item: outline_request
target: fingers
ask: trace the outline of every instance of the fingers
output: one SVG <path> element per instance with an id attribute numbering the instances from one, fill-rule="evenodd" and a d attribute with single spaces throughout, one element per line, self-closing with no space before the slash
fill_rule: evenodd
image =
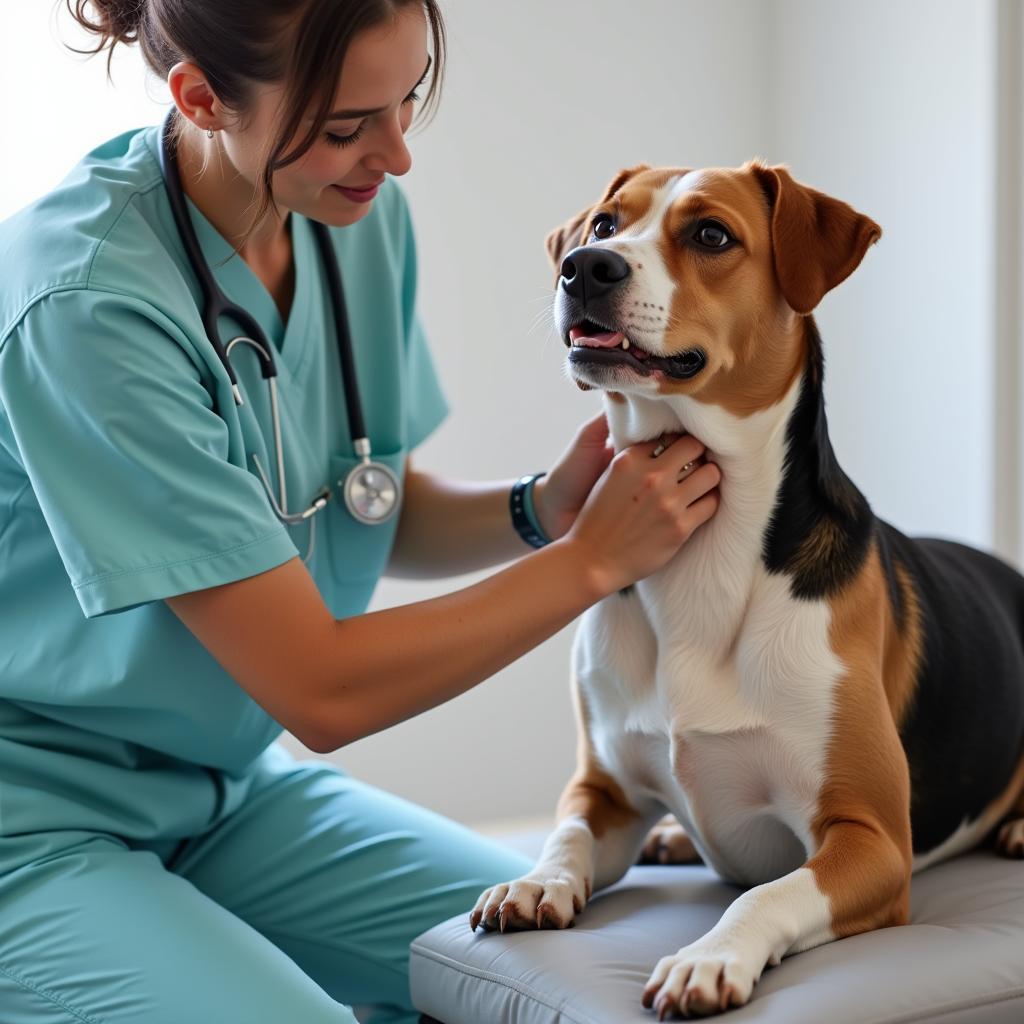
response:
<path id="1" fill-rule="evenodd" d="M 706 454 L 706 447 L 692 435 L 674 434 L 663 434 L 656 442 L 647 442 L 646 445 L 653 445 L 649 453 L 651 458 L 666 458 L 666 471 L 670 470 L 674 464 L 677 470 L 675 482 L 680 483 L 688 476 L 694 473 Z"/>
<path id="2" fill-rule="evenodd" d="M 691 525 L 691 532 L 710 519 L 718 508 L 720 497 L 717 489 L 709 492 L 689 505 L 686 511 L 686 519 Z"/>
<path id="3" fill-rule="evenodd" d="M 651 458 L 658 458 L 673 444 L 678 440 L 687 435 L 676 432 L 665 432 L 657 438 L 646 442 L 642 442 L 636 447 L 644 447 L 650 450 L 648 452 Z"/>
<path id="4" fill-rule="evenodd" d="M 714 506 L 710 511 L 717 507 L 718 495 L 716 489 L 721 480 L 721 472 L 716 464 L 703 462 L 680 478 L 681 496 L 688 506 L 687 513 L 690 514 L 698 502 L 714 493 Z M 701 513 L 705 511 L 706 506 L 701 505 Z"/>
<path id="5" fill-rule="evenodd" d="M 639 443 L 633 447 L 653 458 L 659 458 L 670 452 L 668 461 L 678 461 L 679 466 L 704 454 L 705 446 L 694 435 L 672 432 L 665 432 L 658 438 Z"/>
<path id="6" fill-rule="evenodd" d="M 681 483 L 689 475 L 695 471 L 701 460 L 691 460 L 682 466 L 676 481 L 677 483 Z"/>

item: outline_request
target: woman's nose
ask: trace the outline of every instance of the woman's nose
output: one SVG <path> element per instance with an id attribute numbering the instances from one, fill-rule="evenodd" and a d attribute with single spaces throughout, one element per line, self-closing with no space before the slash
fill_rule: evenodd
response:
<path id="1" fill-rule="evenodd" d="M 376 170 L 378 169 L 388 173 L 397 176 L 407 173 L 411 167 L 412 159 L 411 154 L 405 142 L 404 129 L 397 118 L 389 123 L 380 140 L 380 144 L 375 154 L 366 161 Z"/>

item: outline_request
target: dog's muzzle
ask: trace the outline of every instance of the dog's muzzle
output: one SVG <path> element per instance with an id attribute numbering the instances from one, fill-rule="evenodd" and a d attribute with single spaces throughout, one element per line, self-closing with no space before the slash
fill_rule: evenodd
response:
<path id="1" fill-rule="evenodd" d="M 670 356 L 660 356 L 643 349 L 614 325 L 620 320 L 616 310 L 617 294 L 630 277 L 631 267 L 623 257 L 610 249 L 585 245 L 570 252 L 561 264 L 559 318 L 564 326 L 562 333 L 563 341 L 570 350 L 569 361 L 571 366 L 592 371 L 625 367 L 645 376 L 657 371 L 676 379 L 690 379 L 706 365 L 706 355 L 700 348 L 692 349 Z"/>

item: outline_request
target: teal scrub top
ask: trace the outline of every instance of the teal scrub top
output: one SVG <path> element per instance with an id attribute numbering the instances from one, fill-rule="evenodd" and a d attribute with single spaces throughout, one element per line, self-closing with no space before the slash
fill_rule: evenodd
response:
<path id="1" fill-rule="evenodd" d="M 238 345 L 230 356 L 246 402 L 236 408 L 228 377 L 201 324 L 201 289 L 175 229 L 158 161 L 159 125 L 121 134 L 89 153 L 56 189 L 0 224 L 0 774 L 0 835 L 43 828 L 117 826 L 125 835 L 160 832 L 159 804 L 198 799 L 182 780 L 216 773 L 220 781 L 177 821 L 182 828 L 201 827 L 223 797 L 224 775 L 241 777 L 283 729 L 227 674 L 162 599 L 259 574 L 307 552 L 310 525 L 284 526 L 275 515 L 250 457 L 255 453 L 277 489 L 268 390 L 252 348 Z M 382 525 L 365 526 L 348 514 L 338 482 L 354 464 L 329 295 L 310 223 L 297 213 L 288 214 L 296 267 L 295 295 L 286 326 L 261 281 L 189 199 L 188 207 L 207 261 L 226 296 L 255 316 L 275 349 L 289 511 L 303 510 L 325 483 L 334 489 L 327 507 L 318 513 L 310 573 L 335 619 L 363 613 L 388 560 L 399 515 Z M 402 476 L 406 455 L 441 423 L 448 409 L 415 308 L 417 269 L 410 218 L 403 195 L 389 177 L 362 221 L 330 230 L 344 281 L 360 395 L 374 456 Z M 222 342 L 241 332 L 227 318 L 221 320 Z"/>

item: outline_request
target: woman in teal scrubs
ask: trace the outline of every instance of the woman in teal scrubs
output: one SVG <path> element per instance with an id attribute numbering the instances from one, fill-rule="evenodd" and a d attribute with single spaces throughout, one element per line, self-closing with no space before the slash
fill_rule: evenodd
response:
<path id="1" fill-rule="evenodd" d="M 652 463 L 653 442 L 611 455 L 602 416 L 585 425 L 535 491 L 534 521 L 552 541 L 533 553 L 509 520 L 509 481 L 459 486 L 413 470 L 407 457 L 448 411 L 416 312 L 416 257 L 407 206 L 393 178 L 410 168 L 404 135 L 431 50 L 433 94 L 443 54 L 443 31 L 433 0 L 77 1 L 72 13 L 100 33 L 100 46 L 138 39 L 151 68 L 168 81 L 175 102 L 184 191 L 204 256 L 225 294 L 255 317 L 275 348 L 288 498 L 298 508 L 354 465 L 330 304 L 309 220 L 327 223 L 344 278 L 360 393 L 374 454 L 404 480 L 402 512 L 383 526 L 357 523 L 336 494 L 309 524 L 286 525 L 276 516 L 250 458 L 274 468 L 271 414 L 256 359 L 243 351 L 231 360 L 247 402 L 239 408 L 200 318 L 201 292 L 172 219 L 158 159 L 159 127 L 124 133 L 91 151 L 56 189 L 0 225 L 0 769 L 0 1018 L 5 1023 L 352 1022 L 414 1021 L 407 980 L 408 944 L 422 929 L 470 907 L 481 888 L 527 870 L 524 859 L 449 821 L 357 781 L 326 762 L 296 762 L 275 742 L 284 728 L 325 753 L 466 691 L 563 627 L 588 606 L 661 566 L 716 506 L 717 469 L 701 465 L 678 484 L 679 467 L 702 454 L 694 438 L 678 439 Z M 380 575 L 451 575 L 511 561 L 484 582 L 431 601 L 365 614 Z M 458 737 L 468 760 L 482 755 L 475 737 Z M 496 727 L 496 745 L 520 748 Z"/>

